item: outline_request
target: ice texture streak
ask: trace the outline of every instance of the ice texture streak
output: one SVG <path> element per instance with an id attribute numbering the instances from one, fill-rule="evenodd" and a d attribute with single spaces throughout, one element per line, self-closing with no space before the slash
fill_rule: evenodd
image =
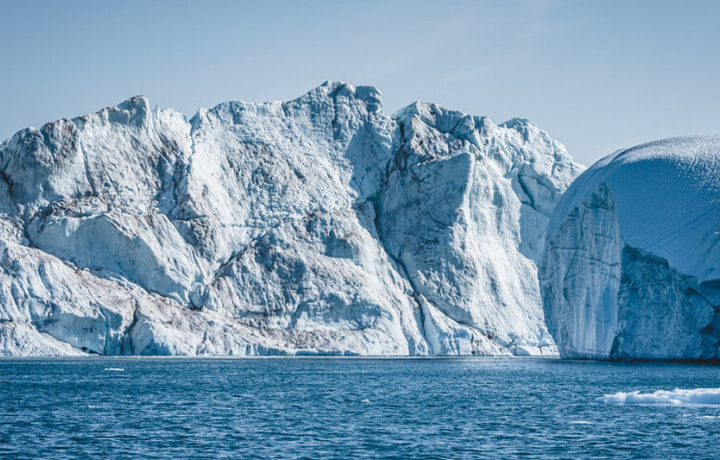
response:
<path id="1" fill-rule="evenodd" d="M 549 225 L 548 236 L 540 271 L 540 281 L 548 327 L 564 357 L 620 360 L 685 359 L 716 360 L 720 357 L 720 146 L 720 135 L 667 139 L 616 152 L 593 165 L 576 180 L 559 202 Z"/>
<path id="2" fill-rule="evenodd" d="M 0 355 L 134 354 L 191 355 L 324 354 L 376 355 L 537 354 L 556 352 L 544 323 L 536 264 L 541 255 L 545 228 L 557 200 L 581 170 L 562 146 L 527 120 L 515 119 L 501 125 L 431 104 L 415 103 L 393 116 L 384 115 L 378 89 L 327 82 L 295 100 L 257 104 L 230 102 L 199 111 L 191 120 L 172 109 L 152 108 L 146 97 L 136 97 L 99 112 L 20 131 L 0 147 Z"/>

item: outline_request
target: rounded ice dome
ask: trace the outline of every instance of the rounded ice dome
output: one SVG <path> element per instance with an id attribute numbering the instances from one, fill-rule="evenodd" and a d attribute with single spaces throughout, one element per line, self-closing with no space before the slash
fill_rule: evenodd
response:
<path id="1" fill-rule="evenodd" d="M 619 151 L 602 159 L 577 178 L 559 202 L 551 219 L 540 271 L 540 283 L 548 327 L 564 357 L 625 360 L 666 359 L 717 359 L 720 348 L 720 244 L 720 135 L 676 138 L 658 141 Z"/>

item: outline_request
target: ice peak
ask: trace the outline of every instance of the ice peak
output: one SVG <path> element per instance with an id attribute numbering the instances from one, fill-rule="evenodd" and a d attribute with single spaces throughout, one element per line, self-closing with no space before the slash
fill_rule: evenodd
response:
<path id="1" fill-rule="evenodd" d="M 530 127 L 536 128 L 536 125 L 530 120 L 526 118 L 520 117 L 515 117 L 505 122 L 500 124 L 500 126 L 510 129 L 515 129 L 517 130 L 522 129 L 526 129 Z"/>
<path id="2" fill-rule="evenodd" d="M 151 112 L 150 104 L 148 98 L 142 95 L 138 95 L 131 98 L 117 105 L 118 106 L 106 109 L 108 114 L 109 121 L 113 122 L 133 124 L 140 126 L 147 123 Z"/>
<path id="3" fill-rule="evenodd" d="M 136 95 L 118 104 L 117 104 L 116 108 L 120 110 L 131 111 L 142 111 L 146 113 L 150 112 L 150 105 L 149 98 L 143 95 Z"/>
<path id="4" fill-rule="evenodd" d="M 542 136 L 549 138 L 547 134 L 536 126 L 533 122 L 525 118 L 515 117 L 499 125 L 501 127 L 513 130 L 520 134 L 525 142 L 531 141 L 530 140 L 535 137 Z"/>
<path id="5" fill-rule="evenodd" d="M 340 98 L 343 98 L 360 101 L 366 105 L 369 112 L 380 112 L 382 108 L 382 93 L 376 88 L 372 86 L 354 86 L 348 83 L 340 81 L 326 81 L 319 86 L 309 91 L 302 96 L 289 102 L 290 104 L 295 103 L 306 103 L 315 104 L 322 100 L 331 100 L 336 101 Z"/>
<path id="6" fill-rule="evenodd" d="M 309 92 L 317 90 L 323 90 L 329 92 L 327 93 L 332 93 L 339 90 L 346 88 L 350 91 L 354 91 L 354 87 L 353 85 L 343 81 L 335 81 L 327 80 L 320 85 Z"/>
<path id="7" fill-rule="evenodd" d="M 466 115 L 461 112 L 449 110 L 443 106 L 430 102 L 414 101 L 414 102 L 396 112 L 394 115 L 395 118 L 410 118 L 414 116 L 419 116 L 423 118 L 437 117 L 439 115 L 450 113 L 456 113 L 463 116 Z"/>
<path id="8" fill-rule="evenodd" d="M 412 123 L 413 120 L 417 120 L 426 125 L 431 126 L 444 134 L 455 133 L 464 136 L 475 129 L 475 121 L 472 116 L 460 111 L 451 110 L 437 104 L 417 101 L 398 111 L 393 117 L 400 122 L 407 124 Z"/>

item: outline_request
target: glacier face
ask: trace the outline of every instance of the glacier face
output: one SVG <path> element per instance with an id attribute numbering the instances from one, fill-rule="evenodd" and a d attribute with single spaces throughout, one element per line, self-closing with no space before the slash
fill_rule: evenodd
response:
<path id="1" fill-rule="evenodd" d="M 558 203 L 548 228 L 548 237 L 540 271 L 540 281 L 547 324 L 563 357 L 590 358 L 622 360 L 671 359 L 720 359 L 720 180 L 720 136 L 700 136 L 662 140 L 617 152 L 599 161 L 577 179 Z"/>
<path id="2" fill-rule="evenodd" d="M 90 115 L 20 131 L 0 146 L 0 355 L 77 354 L 81 353 L 200 355 L 313 354 L 402 355 L 443 354 L 533 354 L 554 352 L 554 345 L 544 325 L 536 266 L 542 252 L 544 230 L 557 200 L 581 170 L 561 145 L 526 120 L 516 119 L 501 125 L 430 104 L 415 103 L 392 117 L 385 116 L 377 89 L 328 82 L 293 101 L 256 104 L 232 102 L 201 110 L 190 120 L 174 110 L 151 109 L 148 100 L 140 96 Z"/>

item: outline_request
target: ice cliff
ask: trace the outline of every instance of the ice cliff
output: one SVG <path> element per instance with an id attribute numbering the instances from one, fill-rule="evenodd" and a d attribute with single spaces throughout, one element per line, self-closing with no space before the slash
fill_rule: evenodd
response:
<path id="1" fill-rule="evenodd" d="M 502 125 L 430 104 L 414 103 L 391 118 L 382 112 L 380 93 L 374 88 L 328 82 L 294 101 L 257 104 L 231 102 L 201 110 L 190 120 L 176 111 L 152 109 L 144 96 L 90 115 L 22 130 L 0 145 L 0 355 L 105 354 L 235 355 L 298 354 L 418 355 L 427 354 L 535 354 L 555 351 L 544 323 L 536 266 L 542 251 L 543 233 L 556 202 L 581 169 L 558 143 L 526 120 L 515 119 Z"/>
<path id="2" fill-rule="evenodd" d="M 576 180 L 559 202 L 549 225 L 547 242 L 540 272 L 540 281 L 548 327 L 563 357 L 622 360 L 673 359 L 718 359 L 720 350 L 720 176 L 720 136 L 666 139 L 617 152 L 599 161 Z"/>

